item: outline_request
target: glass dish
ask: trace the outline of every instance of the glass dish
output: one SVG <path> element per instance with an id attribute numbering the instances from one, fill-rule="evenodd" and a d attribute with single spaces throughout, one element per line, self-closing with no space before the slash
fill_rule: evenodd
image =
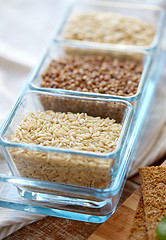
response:
<path id="1" fill-rule="evenodd" d="M 165 52 L 162 50 L 153 60 L 143 92 L 137 104 L 134 116 L 132 117 L 132 121 L 129 134 L 128 132 L 126 139 L 120 152 L 119 161 L 121 161 L 117 169 L 116 175 L 109 190 L 107 189 L 102 190 L 75 186 L 49 182 L 36 179 L 25 178 L 18 176 L 14 176 L 13 171 L 13 166 L 7 165 L 7 161 L 3 163 L 3 172 L 0 168 L 0 205 L 1 207 L 34 213 L 78 220 L 98 223 L 106 221 L 115 210 L 125 183 L 131 164 L 135 158 L 136 151 L 138 150 L 141 143 L 139 141 L 142 131 L 149 126 L 149 112 L 153 106 L 153 102 L 155 99 L 153 98 L 154 92 L 158 86 L 158 80 L 160 76 L 165 58 Z M 0 145 L 4 152 L 6 160 L 9 160 L 11 165 L 12 161 L 8 154 L 10 146 L 10 143 L 4 139 L 8 131 L 12 131 L 9 127 L 16 115 L 17 110 L 25 107 L 23 102 L 23 106 L 20 106 L 21 100 L 20 97 L 13 109 L 0 130 L 1 137 L 1 141 Z M 66 193 L 63 195 L 53 194 L 52 189 Z M 79 195 L 75 198 L 67 197 L 68 193 L 75 195 Z M 30 76 L 30 81 L 35 74 L 36 69 Z M 10 132 L 8 132 L 8 139 L 10 139 Z M 32 195 L 32 189 L 36 189 Z M 45 94 L 50 95 L 47 93 L 38 93 L 41 94 Z M 31 97 L 30 102 L 34 101 Z M 6 164 L 5 171 L 4 173 L 4 166 Z M 50 190 L 50 194 L 46 194 L 49 192 Z"/>
<path id="2" fill-rule="evenodd" d="M 90 47 L 97 46 L 101 47 L 104 46 L 108 48 L 111 47 L 118 47 L 119 49 L 123 49 L 127 48 L 134 49 L 154 50 L 158 44 L 160 40 L 162 29 L 164 22 L 165 14 L 164 10 L 160 7 L 158 6 L 129 3 L 125 3 L 104 1 L 84 1 L 80 3 L 74 3 L 71 7 L 67 12 L 63 19 L 62 23 L 55 37 L 55 39 L 62 41 L 65 43 L 73 43 L 81 45 L 85 45 L 86 44 L 90 46 Z M 123 44 L 107 43 L 103 43 L 91 41 L 78 40 L 66 39 L 64 37 L 65 28 L 66 26 L 68 21 L 72 15 L 81 13 L 90 12 L 90 11 L 109 12 L 139 19 L 145 22 L 155 25 L 156 29 L 156 32 L 153 38 L 153 39 L 152 43 L 147 46 L 129 45 Z"/>
<path id="3" fill-rule="evenodd" d="M 45 91 L 49 92 L 53 92 L 63 94 L 68 94 L 80 96 L 94 97 L 105 98 L 112 98 L 129 101 L 133 103 L 138 100 L 140 96 L 143 89 L 151 61 L 151 56 L 148 52 L 139 50 L 125 50 L 109 49 L 94 47 L 89 48 L 88 46 L 78 46 L 71 44 L 66 44 L 56 41 L 49 47 L 49 48 L 43 58 L 34 76 L 31 80 L 29 85 L 31 90 Z M 113 59 L 118 59 L 119 61 L 124 60 L 129 60 L 143 65 L 143 69 L 136 93 L 130 96 L 122 96 L 107 94 L 88 92 L 84 92 L 71 90 L 67 90 L 60 88 L 48 88 L 40 86 L 43 80 L 41 76 L 46 70 L 53 59 L 59 59 L 60 57 L 71 56 L 109 56 Z"/>
<path id="4" fill-rule="evenodd" d="M 126 164 L 128 164 L 128 158 L 124 158 L 126 151 L 127 138 L 131 125 L 133 109 L 130 103 L 124 101 L 109 99 L 81 98 L 79 97 L 40 92 L 29 92 L 19 98 L 14 108 L 9 117 L 3 126 L 0 141 L 0 145 L 13 175 L 12 179 L 17 179 L 14 184 L 17 188 L 21 196 L 39 204 L 43 202 L 58 209 L 69 212 L 65 214 L 70 218 L 72 212 L 79 212 L 77 220 L 87 220 L 87 215 L 92 215 L 96 221 L 104 221 L 116 208 L 123 184 L 126 172 Z M 70 112 L 77 113 L 85 112 L 91 116 L 99 116 L 104 118 L 109 117 L 115 119 L 117 122 L 122 124 L 122 130 L 116 147 L 114 151 L 106 153 L 99 153 L 78 151 L 70 149 L 65 149 L 29 144 L 25 144 L 10 142 L 11 136 L 21 121 L 21 116 L 29 112 L 35 112 L 39 110 L 51 110 L 59 112 Z M 74 164 L 68 163 L 69 159 L 74 160 Z M 86 160 L 90 162 L 90 165 L 85 165 Z M 61 180 L 57 177 L 62 173 Z M 47 157 L 46 161 L 43 160 L 43 156 Z M 93 163 L 98 163 L 95 167 Z"/>
<path id="5" fill-rule="evenodd" d="M 149 108 L 153 108 L 153 93 L 158 86 L 157 82 L 159 78 L 165 58 L 165 53 L 163 48 L 157 55 L 157 51 L 151 56 L 145 52 L 140 47 L 102 44 L 97 43 L 93 44 L 83 42 L 81 43 L 66 42 L 63 40 L 59 44 L 54 38 L 54 43 L 49 44 L 47 50 L 36 68 L 30 75 L 24 90 L 0 130 L 0 146 L 7 161 L 1 164 L 6 164 L 6 172 L 0 168 L 0 207 L 40 214 L 49 215 L 64 218 L 99 223 L 106 221 L 115 210 L 122 192 L 131 164 L 134 159 L 135 153 L 140 145 L 139 138 L 151 119 L 149 119 Z M 74 112 L 75 102 L 77 107 L 88 111 L 85 102 L 92 106 L 98 103 L 101 107 L 105 103 L 109 103 L 110 108 L 116 110 L 112 112 L 117 120 L 123 122 L 123 131 L 118 145 L 114 152 L 104 155 L 81 152 L 67 151 L 45 147 L 32 145 L 15 144 L 10 142 L 10 137 L 20 120 L 21 115 L 29 111 L 34 111 L 45 108 L 55 110 L 53 98 L 56 98 L 57 108 L 62 111 L 69 109 Z M 71 49 L 80 49 L 94 52 L 95 50 L 103 52 L 114 51 L 115 55 L 120 52 L 124 52 L 130 56 L 134 53 L 142 55 L 144 66 L 144 78 L 142 75 L 142 86 L 140 86 L 140 93 L 132 99 L 127 99 L 130 103 L 114 96 L 103 97 L 99 99 L 88 96 L 80 97 L 80 93 L 71 93 L 64 91 L 58 90 L 54 92 L 45 91 L 39 87 L 40 81 L 39 77 L 40 71 L 44 70 L 52 56 L 54 57 L 57 50 L 58 43 L 61 53 L 57 52 L 57 56 L 63 56 L 64 52 L 60 46 L 65 46 L 65 51 Z M 38 152 L 54 154 L 54 152 L 64 156 L 71 155 L 77 158 L 80 156 L 99 159 L 104 161 L 109 159 L 113 159 L 109 174 L 110 180 L 108 187 L 98 188 L 81 186 L 36 179 L 32 178 L 21 177 L 14 163 L 11 152 L 14 148 L 21 151 L 27 150 L 34 154 Z M 148 50 L 153 50 L 158 46 L 163 24 L 164 12 L 157 7 L 160 13 L 159 21 L 156 21 L 158 27 L 153 46 L 149 46 Z M 105 113 L 105 109 L 94 107 L 99 111 L 95 114 L 101 114 Z M 67 106 L 59 103 L 66 102 L 68 98 L 72 104 Z M 122 3 L 127 8 L 132 9 L 133 5 Z M 41 100 L 41 95 L 47 100 L 45 106 Z M 156 7 L 143 6 L 146 9 L 156 9 Z M 137 10 L 135 9 L 138 5 L 134 5 L 134 17 Z M 102 3 L 106 6 L 111 3 L 100 2 L 99 5 Z M 120 4 L 114 3 L 116 6 L 120 9 Z M 29 88 L 34 91 L 26 93 Z M 131 104 L 135 101 L 135 109 Z M 151 17 L 148 13 L 146 17 L 151 18 Z M 32 166 L 37 169 L 38 165 Z"/>

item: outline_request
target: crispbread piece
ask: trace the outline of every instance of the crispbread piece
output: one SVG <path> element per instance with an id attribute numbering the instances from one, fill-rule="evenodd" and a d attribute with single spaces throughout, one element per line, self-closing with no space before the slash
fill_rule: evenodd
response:
<path id="1" fill-rule="evenodd" d="M 145 217 L 143 201 L 143 197 L 141 195 L 141 197 L 138 204 L 136 212 L 134 217 L 132 226 L 130 230 L 129 238 L 127 239 L 132 240 L 148 240 L 147 230 L 146 228 L 145 221 Z"/>
<path id="2" fill-rule="evenodd" d="M 155 240 L 157 239 L 156 230 L 156 226 L 159 221 L 166 215 L 166 167 L 162 167 L 157 166 L 153 167 L 144 167 L 139 169 L 140 174 L 141 178 L 141 185 L 143 197 L 144 208 L 148 238 L 150 240 Z"/>

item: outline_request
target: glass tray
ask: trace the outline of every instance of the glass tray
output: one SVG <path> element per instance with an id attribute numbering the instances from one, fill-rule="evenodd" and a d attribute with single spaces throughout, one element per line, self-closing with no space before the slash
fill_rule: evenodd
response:
<path id="1" fill-rule="evenodd" d="M 163 46 L 159 46 L 153 54 L 149 72 L 148 72 L 142 94 L 135 103 L 133 110 L 134 113 L 127 137 L 122 146 L 120 157 L 123 160 L 118 169 L 116 178 L 114 180 L 114 188 L 110 186 L 110 191 L 90 188 L 78 187 L 66 184 L 60 184 L 34 179 L 15 176 L 12 173 L 12 169 L 6 164 L 6 174 L 0 171 L 0 207 L 14 209 L 22 211 L 59 217 L 83 221 L 99 223 L 106 221 L 109 217 L 115 211 L 131 166 L 135 155 L 139 147 L 139 141 L 141 134 L 148 125 L 150 111 L 153 106 L 154 94 L 158 86 L 160 80 L 160 76 L 165 60 L 166 52 L 163 48 Z M 41 59 L 41 61 L 35 70 L 30 75 L 22 95 L 29 90 L 30 83 L 34 80 L 39 70 L 47 52 L 47 50 Z M 79 197 L 72 197 L 64 194 L 60 195 L 51 193 L 51 190 L 60 188 L 65 192 L 73 194 L 78 190 Z M 14 114 L 14 107 L 0 130 L 0 135 L 5 128 L 7 122 L 12 114 Z M 37 191 L 28 191 L 27 188 L 37 188 Z M 0 143 L 3 149 L 4 146 L 2 140 Z M 42 190 L 47 189 L 47 193 Z M 86 199 L 84 195 L 88 195 Z M 95 195 L 95 201 L 93 198 Z M 18 104 L 19 99 L 16 104 Z"/>

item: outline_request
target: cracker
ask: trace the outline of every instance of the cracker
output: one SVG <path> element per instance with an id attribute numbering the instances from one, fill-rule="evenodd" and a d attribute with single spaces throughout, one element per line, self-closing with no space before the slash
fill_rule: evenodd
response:
<path id="1" fill-rule="evenodd" d="M 131 227 L 129 237 L 128 239 L 131 240 L 148 240 L 147 230 L 146 228 L 145 221 L 145 217 L 143 201 L 143 197 L 141 196 L 138 204 L 136 212 L 134 217 L 132 226 Z"/>
<path id="2" fill-rule="evenodd" d="M 144 209 L 145 213 L 146 225 L 148 237 L 149 240 L 157 239 L 156 232 L 156 226 L 159 221 L 166 215 L 166 167 L 162 167 L 156 166 L 154 167 L 144 167 L 139 169 L 140 174 L 141 178 L 141 185 L 143 197 Z"/>

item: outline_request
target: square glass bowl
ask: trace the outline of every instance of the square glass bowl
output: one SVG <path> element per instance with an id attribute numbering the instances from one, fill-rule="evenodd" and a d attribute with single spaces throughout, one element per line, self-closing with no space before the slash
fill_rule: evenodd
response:
<path id="1" fill-rule="evenodd" d="M 18 189 L 21 196 L 32 201 L 37 202 L 42 206 L 48 205 L 52 207 L 66 211 L 67 217 L 71 218 L 71 212 L 78 212 L 77 220 L 84 220 L 88 221 L 87 216 L 91 217 L 94 215 L 94 222 L 100 222 L 105 221 L 108 216 L 113 213 L 115 209 L 122 190 L 130 159 L 129 154 L 126 150 L 126 146 L 130 132 L 133 109 L 129 102 L 111 99 L 103 99 L 87 98 L 40 92 L 28 92 L 19 98 L 10 115 L 3 125 L 1 130 L 0 143 L 2 150 L 13 175 L 16 176 L 14 184 Z M 116 147 L 114 151 L 106 153 L 99 153 L 80 151 L 69 149 L 57 148 L 32 144 L 19 143 L 11 142 L 11 137 L 22 119 L 22 116 L 29 112 L 35 112 L 40 110 L 51 110 L 58 112 L 86 113 L 90 116 L 115 119 L 117 123 L 122 123 L 122 130 Z"/>
<path id="2" fill-rule="evenodd" d="M 64 17 L 61 25 L 55 37 L 55 39 L 66 42 L 70 42 L 85 45 L 83 44 L 87 44 L 90 46 L 100 46 L 104 45 L 108 47 L 112 46 L 117 47 L 122 49 L 126 48 L 131 48 L 135 47 L 140 48 L 146 50 L 154 50 L 157 46 L 159 42 L 161 34 L 165 16 L 165 10 L 158 6 L 138 4 L 133 3 L 102 1 L 81 1 L 83 2 L 73 4 Z M 131 44 L 126 44 L 117 40 L 119 43 L 114 41 L 114 43 L 106 43 L 94 41 L 93 38 L 90 40 L 91 35 L 97 32 L 92 33 L 94 28 L 99 28 L 98 23 L 95 23 L 93 29 L 90 29 L 90 32 L 88 33 L 86 41 L 84 39 L 78 38 L 81 40 L 76 40 L 76 36 L 83 33 L 84 29 L 89 29 L 88 19 L 87 22 L 87 26 L 82 26 L 77 25 L 73 34 L 73 39 L 70 39 L 69 36 L 65 38 L 66 27 L 69 21 L 75 14 L 89 13 L 92 12 L 100 12 L 117 14 L 125 17 L 125 16 L 137 19 L 142 21 L 148 24 L 154 25 L 156 29 L 154 36 L 151 43 L 145 45 L 143 41 L 141 45 Z M 130 27 L 126 27 L 126 32 L 123 36 L 128 38 L 133 33 L 130 33 Z M 115 24 L 118 34 L 119 30 L 116 20 L 115 22 L 114 19 L 110 21 L 110 24 Z M 134 34 L 136 38 L 138 38 L 139 26 Z M 89 19 L 93 18 L 88 16 L 89 17 L 82 17 L 81 22 L 83 22 L 84 18 Z M 145 38 L 147 39 L 149 33 L 149 29 L 145 34 Z M 115 38 L 115 32 L 114 34 L 107 36 L 110 38 Z M 102 21 L 102 16 L 98 16 L 98 20 Z M 104 31 L 104 25 L 99 33 L 101 36 L 101 31 Z M 109 33 L 108 25 L 105 30 Z M 121 20 L 119 24 L 123 25 L 123 20 Z M 141 34 L 144 30 L 142 27 Z M 109 22 L 108 18 L 105 22 Z M 73 31 L 74 27 L 70 30 Z M 122 36 L 117 36 L 120 38 Z"/>
<path id="3" fill-rule="evenodd" d="M 44 91 L 63 94 L 68 94 L 72 95 L 92 97 L 107 98 L 114 98 L 128 101 L 132 103 L 139 99 L 146 81 L 149 68 L 150 68 L 151 56 L 148 52 L 140 50 L 127 50 L 109 49 L 102 47 L 103 48 L 96 47 L 80 46 L 73 44 L 66 44 L 56 41 L 48 48 L 46 53 L 42 59 L 34 75 L 31 79 L 29 86 L 31 90 Z M 108 56 L 113 60 L 117 59 L 119 61 L 128 61 L 142 65 L 143 69 L 137 89 L 137 92 L 132 95 L 123 96 L 100 93 L 90 92 L 77 91 L 73 90 L 67 90 L 60 88 L 55 88 L 42 87 L 41 84 L 43 81 L 42 74 L 44 74 L 52 60 L 57 60 L 62 57 L 62 58 L 67 56 L 72 57 L 76 56 L 80 57 L 84 56 L 93 56 L 97 57 Z M 63 67 L 61 67 L 61 71 L 63 71 Z M 91 80 L 95 81 L 95 78 Z M 129 75 L 131 72 L 129 70 Z M 134 84 L 134 79 L 133 82 Z"/>

